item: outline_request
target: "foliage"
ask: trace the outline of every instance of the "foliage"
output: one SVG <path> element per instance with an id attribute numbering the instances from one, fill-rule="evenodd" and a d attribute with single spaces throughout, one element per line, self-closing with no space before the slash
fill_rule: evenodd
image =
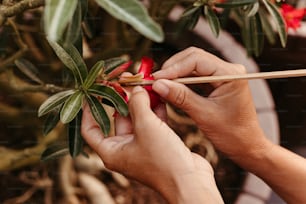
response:
<path id="1" fill-rule="evenodd" d="M 82 108 L 85 103 L 89 104 L 93 116 L 107 137 L 111 128 L 111 119 L 105 109 L 106 105 L 111 106 L 121 115 L 128 116 L 128 110 L 125 98 L 117 91 L 120 85 L 117 81 L 120 74 L 128 68 L 131 62 L 121 55 L 126 54 L 137 61 L 142 55 L 147 54 L 152 42 L 161 43 L 165 37 L 162 28 L 170 11 L 178 4 L 186 8 L 177 26 L 186 29 L 193 29 L 201 15 L 208 21 L 213 34 L 217 37 L 227 21 L 234 21 L 240 28 L 243 41 L 249 55 L 259 56 L 263 47 L 265 38 L 271 43 L 276 43 L 276 34 L 278 35 L 282 46 L 286 46 L 287 34 L 287 28 L 278 6 L 274 1 L 266 0 L 203 0 L 187 1 L 175 0 L 167 1 L 111 0 L 45 0 L 32 0 L 31 4 L 26 0 L 13 1 L 14 7 L 2 0 L 1 18 L 0 23 L 6 23 L 0 33 L 3 39 L 8 38 L 7 32 L 15 31 L 15 43 L 20 49 L 1 53 L 0 75 L 9 75 L 14 61 L 16 68 L 31 82 L 27 83 L 22 82 L 24 88 L 7 88 L 8 90 L 23 91 L 31 93 L 54 93 L 38 107 L 38 117 L 46 116 L 43 132 L 46 136 L 57 127 L 58 123 L 66 124 L 68 133 L 68 144 L 53 145 L 46 149 L 42 155 L 42 159 L 49 159 L 69 152 L 74 157 L 83 152 L 83 143 L 80 131 Z M 28 15 L 32 16 L 29 21 L 35 29 L 43 28 L 43 35 L 38 39 L 34 39 L 41 43 L 41 51 L 46 54 L 47 58 L 40 53 L 35 53 L 27 59 L 25 53 L 30 47 L 23 40 L 30 37 L 26 29 L 31 29 L 26 26 Z M 48 61 L 48 57 L 53 58 L 47 66 L 49 72 L 35 66 L 43 61 Z M 86 58 L 84 50 L 89 49 L 83 46 L 88 46 L 97 53 Z M 60 59 L 61 65 L 54 63 L 53 53 Z M 58 76 L 58 72 L 49 70 L 60 70 L 61 76 L 60 81 L 53 83 Z M 1 40 L 1 46 L 8 47 L 5 40 Z M 99 36 L 99 33 L 112 33 L 111 38 L 109 35 Z M 42 10 L 29 10 L 43 6 Z M 41 26 L 37 18 L 43 20 Z M 16 79 L 9 82 L 16 83 Z M 32 36 L 37 36 L 35 32 Z M 53 75 L 55 79 L 50 79 Z"/>

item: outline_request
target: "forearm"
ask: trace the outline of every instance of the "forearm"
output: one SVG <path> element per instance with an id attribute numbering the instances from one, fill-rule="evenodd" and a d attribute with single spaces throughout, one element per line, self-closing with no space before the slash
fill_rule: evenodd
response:
<path id="1" fill-rule="evenodd" d="M 271 143 L 270 141 L 266 140 L 261 151 L 256 151 L 246 155 L 244 159 L 238 159 L 236 162 L 244 168 L 249 171 L 253 173 L 264 180 L 267 184 L 271 186 L 273 190 L 281 196 L 286 202 L 290 204 L 301 203 L 306 203 L 306 160 L 303 158 L 287 150 L 280 146 Z"/>

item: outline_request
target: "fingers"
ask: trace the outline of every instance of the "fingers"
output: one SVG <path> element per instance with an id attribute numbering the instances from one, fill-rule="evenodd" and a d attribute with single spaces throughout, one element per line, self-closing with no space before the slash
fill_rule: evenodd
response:
<path id="1" fill-rule="evenodd" d="M 157 80 L 153 85 L 153 90 L 157 93 L 167 101 L 178 107 L 182 109 L 190 115 L 194 115 L 194 114 L 198 113 L 209 112 L 204 110 L 205 108 L 206 107 L 210 107 L 214 104 L 213 103 L 207 99 L 200 96 L 195 93 L 188 88 L 186 86 L 169 80 L 161 79 L 162 80 Z"/>
<path id="2" fill-rule="evenodd" d="M 130 100 L 129 101 L 129 108 L 131 117 L 135 124 L 136 120 L 141 120 L 150 115 L 152 115 L 152 111 L 150 108 L 150 100 L 147 92 L 146 91 L 146 90 L 139 86 L 136 86 L 132 91 Z"/>
<path id="3" fill-rule="evenodd" d="M 165 62 L 160 71 L 153 74 L 156 79 L 168 78 L 166 79 L 172 79 L 180 77 L 189 76 L 192 74 L 200 75 L 201 76 L 222 75 L 231 74 L 235 74 L 243 72 L 243 66 L 229 63 L 199 48 L 191 47 L 175 55 Z"/>

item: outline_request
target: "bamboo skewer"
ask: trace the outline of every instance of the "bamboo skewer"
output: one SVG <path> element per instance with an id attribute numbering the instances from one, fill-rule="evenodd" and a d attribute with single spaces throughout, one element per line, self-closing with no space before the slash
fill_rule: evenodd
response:
<path id="1" fill-rule="evenodd" d="M 298 70 L 279 71 L 263 72 L 255 73 L 251 73 L 236 75 L 230 75 L 214 76 L 192 77 L 181 78 L 173 79 L 172 81 L 185 84 L 197 84 L 206 83 L 221 82 L 225 82 L 238 80 L 242 80 L 263 79 L 267 79 L 284 78 L 299 77 L 306 76 L 306 69 L 300 69 Z M 122 79 L 124 80 L 119 80 L 119 83 L 125 86 L 150 85 L 153 84 L 154 80 L 131 81 L 129 81 Z"/>

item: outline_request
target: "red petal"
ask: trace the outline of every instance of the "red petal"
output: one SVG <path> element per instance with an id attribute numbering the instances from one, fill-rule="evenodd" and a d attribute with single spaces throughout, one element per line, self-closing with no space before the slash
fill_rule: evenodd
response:
<path id="1" fill-rule="evenodd" d="M 127 61 L 129 62 L 124 63 L 113 70 L 108 74 L 108 78 L 109 80 L 114 78 L 118 76 L 122 73 L 127 70 L 132 63 L 132 61 Z"/>
<path id="2" fill-rule="evenodd" d="M 144 79 L 146 79 L 151 76 L 151 73 L 153 68 L 154 62 L 151 58 L 144 56 L 143 58 L 142 56 L 141 63 L 138 73 L 140 73 L 144 75 Z"/>

